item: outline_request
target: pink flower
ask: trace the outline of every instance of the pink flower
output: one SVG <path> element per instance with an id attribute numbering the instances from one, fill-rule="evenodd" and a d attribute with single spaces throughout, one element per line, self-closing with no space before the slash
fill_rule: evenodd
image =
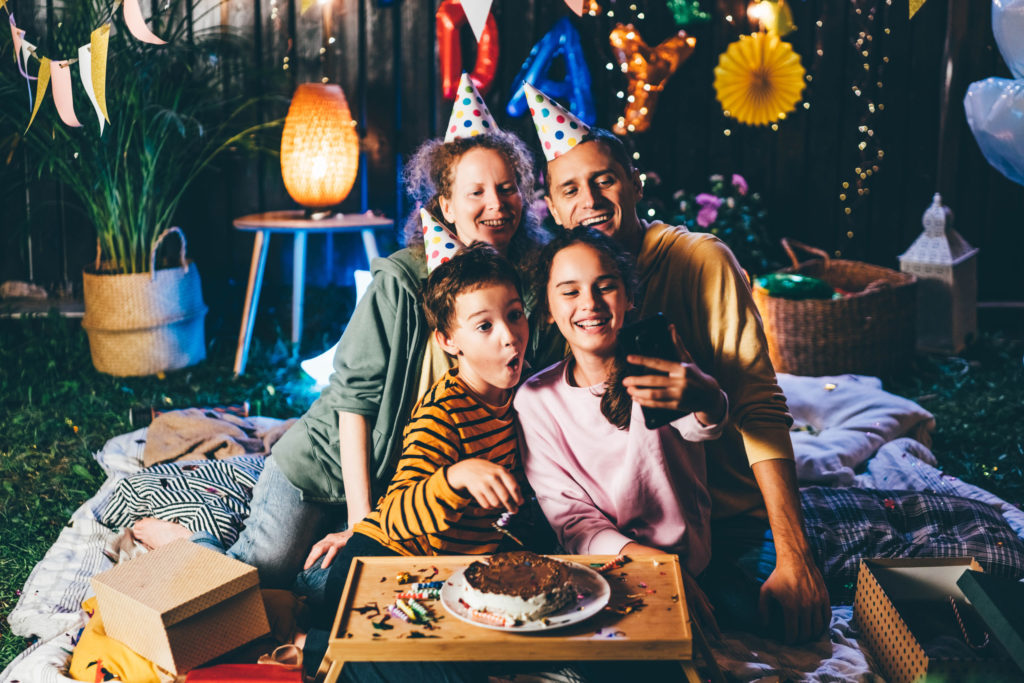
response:
<path id="1" fill-rule="evenodd" d="M 744 177 L 738 174 L 733 174 L 731 181 L 733 185 L 741 196 L 745 196 L 748 191 L 748 184 Z"/>
<path id="2" fill-rule="evenodd" d="M 697 195 L 695 200 L 700 207 L 696 221 L 699 226 L 706 228 L 713 224 L 717 218 L 718 210 L 722 203 L 723 199 L 707 193 L 702 193 Z"/>

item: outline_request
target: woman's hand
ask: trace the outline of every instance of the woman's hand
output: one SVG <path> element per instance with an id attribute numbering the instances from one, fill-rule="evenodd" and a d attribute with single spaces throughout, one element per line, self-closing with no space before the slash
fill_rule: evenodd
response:
<path id="1" fill-rule="evenodd" d="M 307 570 L 314 566 L 318 558 L 323 556 L 323 560 L 319 566 L 323 569 L 328 568 L 339 551 L 347 544 L 353 533 L 351 529 L 343 531 L 329 534 L 313 545 L 311 550 L 304 564 L 304 570 Z"/>
<path id="2" fill-rule="evenodd" d="M 448 482 L 453 489 L 467 492 L 483 509 L 496 509 L 503 508 L 512 513 L 518 512 L 518 506 L 524 503 L 520 488 L 514 476 L 503 467 L 492 462 L 478 458 L 468 458 L 449 467 L 446 474 Z"/>

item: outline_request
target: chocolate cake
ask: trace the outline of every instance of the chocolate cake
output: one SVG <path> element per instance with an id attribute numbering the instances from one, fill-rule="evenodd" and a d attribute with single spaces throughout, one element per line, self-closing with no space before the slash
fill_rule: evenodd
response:
<path id="1" fill-rule="evenodd" d="M 519 620 L 533 620 L 560 608 L 576 597 L 576 589 L 571 580 L 571 568 L 563 563 L 525 550 L 494 554 L 486 562 L 478 561 L 471 564 L 465 571 L 465 593 L 463 598 L 472 609 L 503 615 Z"/>

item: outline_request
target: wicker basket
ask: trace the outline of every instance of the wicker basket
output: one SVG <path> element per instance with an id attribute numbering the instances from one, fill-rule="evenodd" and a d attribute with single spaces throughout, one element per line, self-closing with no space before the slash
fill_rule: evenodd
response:
<path id="1" fill-rule="evenodd" d="M 857 261 L 830 259 L 825 251 L 783 238 L 782 244 L 794 265 L 778 272 L 799 274 L 818 278 L 849 295 L 839 299 L 793 300 L 769 296 L 763 289 L 755 287 L 753 297 L 762 317 L 771 359 L 777 372 L 814 376 L 848 373 L 887 376 L 905 367 L 913 356 L 915 343 L 915 298 L 916 278 L 912 275 Z M 799 263 L 793 247 L 818 255 L 820 259 Z"/>
<path id="2" fill-rule="evenodd" d="M 203 301 L 198 270 L 185 259 L 185 239 L 179 228 L 170 228 L 157 238 L 150 253 L 150 273 L 130 274 L 99 274 L 88 269 L 83 270 L 83 293 L 85 301 L 85 313 L 82 324 L 88 335 L 92 360 L 98 371 L 117 376 L 142 376 L 189 366 L 205 359 L 205 335 L 204 322 L 207 309 Z M 158 246 L 165 236 L 176 231 L 181 241 L 181 267 L 155 270 L 155 255 Z"/>

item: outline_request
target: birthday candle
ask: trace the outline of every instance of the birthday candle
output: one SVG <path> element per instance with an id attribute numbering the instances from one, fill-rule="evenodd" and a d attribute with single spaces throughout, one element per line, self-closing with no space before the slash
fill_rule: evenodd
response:
<path id="1" fill-rule="evenodd" d="M 409 622 L 410 618 L 405 612 L 401 610 L 395 605 L 389 605 L 388 608 L 389 613 L 394 617 L 404 622 Z"/>
<path id="2" fill-rule="evenodd" d="M 396 594 L 395 598 L 406 599 L 414 599 L 418 600 L 433 599 L 438 599 L 441 591 L 437 589 L 427 589 L 427 590 L 412 592 L 403 592 Z"/>
<path id="3" fill-rule="evenodd" d="M 416 621 L 418 618 L 415 612 L 401 599 L 396 599 L 395 605 L 403 612 L 408 615 L 409 619 L 412 621 Z"/>
<path id="4" fill-rule="evenodd" d="M 409 598 L 406 603 L 416 615 L 423 620 L 428 621 L 432 619 L 430 612 L 413 598 Z"/>
<path id="5" fill-rule="evenodd" d="M 470 610 L 469 615 L 471 619 L 497 626 L 508 627 L 514 626 L 517 622 L 512 617 L 485 612 L 478 610 Z"/>
<path id="6" fill-rule="evenodd" d="M 411 587 L 412 591 L 417 591 L 431 589 L 439 589 L 443 586 L 444 582 L 442 581 L 432 581 L 430 582 L 422 582 L 414 583 Z"/>

